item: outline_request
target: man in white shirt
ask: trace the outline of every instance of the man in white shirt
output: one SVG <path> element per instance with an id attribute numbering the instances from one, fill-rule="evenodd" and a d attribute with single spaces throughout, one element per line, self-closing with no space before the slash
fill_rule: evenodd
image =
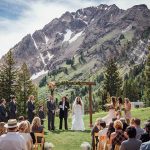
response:
<path id="1" fill-rule="evenodd" d="M 6 126 L 8 132 L 0 137 L 0 150 L 27 150 L 27 146 L 25 141 L 23 137 L 17 133 L 17 128 L 18 128 L 17 124 L 17 120 L 15 119 L 10 119 L 9 121 L 8 119 L 8 124 L 5 125 L 5 128 Z"/>

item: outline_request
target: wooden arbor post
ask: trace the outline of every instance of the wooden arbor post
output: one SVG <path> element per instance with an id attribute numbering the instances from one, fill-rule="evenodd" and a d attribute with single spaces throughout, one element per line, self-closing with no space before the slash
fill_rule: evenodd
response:
<path id="1" fill-rule="evenodd" d="M 89 85 L 89 106 L 90 120 L 90 127 L 94 126 L 92 124 L 92 85 Z"/>

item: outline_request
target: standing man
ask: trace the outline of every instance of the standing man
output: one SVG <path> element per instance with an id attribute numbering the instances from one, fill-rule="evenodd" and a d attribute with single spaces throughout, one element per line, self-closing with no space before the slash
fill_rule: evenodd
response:
<path id="1" fill-rule="evenodd" d="M 0 122 L 6 122 L 7 120 L 8 114 L 7 116 L 6 108 L 6 104 L 5 106 L 6 102 L 5 99 L 1 99 L 0 102 Z"/>
<path id="2" fill-rule="evenodd" d="M 69 101 L 68 103 L 67 98 L 65 95 L 63 98 L 62 96 L 62 101 L 59 102 L 59 107 L 60 111 L 59 115 L 60 121 L 59 129 L 61 130 L 62 128 L 62 124 L 64 118 L 65 130 L 68 130 L 67 117 L 68 119 L 68 109 L 70 108 L 69 105 Z"/>
<path id="3" fill-rule="evenodd" d="M 9 111 L 10 115 L 9 113 L 9 119 L 16 119 L 17 112 L 17 108 L 16 97 L 14 96 L 13 95 L 9 104 Z"/>
<path id="4" fill-rule="evenodd" d="M 34 101 L 34 97 L 32 94 L 29 98 L 29 100 L 27 102 L 27 113 L 29 122 L 32 123 L 32 121 L 35 115 L 35 110 Z"/>
<path id="5" fill-rule="evenodd" d="M 50 131 L 51 130 L 55 130 L 54 122 L 55 120 L 55 116 L 56 104 L 53 97 L 51 95 L 47 101 L 48 116 L 48 130 Z"/>

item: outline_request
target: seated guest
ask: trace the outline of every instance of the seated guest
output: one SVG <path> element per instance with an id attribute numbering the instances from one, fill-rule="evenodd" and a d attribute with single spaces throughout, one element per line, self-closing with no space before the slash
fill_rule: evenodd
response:
<path id="1" fill-rule="evenodd" d="M 100 129 L 100 123 L 101 119 L 98 118 L 96 121 L 94 126 L 91 132 L 92 140 L 92 146 L 94 150 L 95 148 L 96 145 L 95 144 L 95 133 L 98 133 Z M 98 144 L 98 136 L 96 140 L 97 142 Z"/>
<path id="2" fill-rule="evenodd" d="M 130 126 L 134 126 L 134 124 L 135 118 L 131 118 L 130 122 Z"/>
<path id="3" fill-rule="evenodd" d="M 17 128 L 18 128 L 17 124 L 17 120 L 15 119 L 10 119 L 9 121 L 8 119 L 8 124 L 5 125 L 5 128 L 6 126 L 8 132 L 6 132 L 8 133 L 1 136 L 0 137 L 0 149 L 3 150 L 27 150 L 26 142 L 25 141 L 23 137 L 17 133 Z"/>
<path id="4" fill-rule="evenodd" d="M 35 137 L 35 136 L 33 132 L 31 132 L 30 126 L 31 128 L 30 122 L 27 120 L 26 119 L 27 127 L 25 131 L 25 133 L 29 133 L 32 139 L 32 143 L 35 144 L 35 140 L 36 142 Z"/>
<path id="5" fill-rule="evenodd" d="M 146 142 L 145 142 L 141 144 L 140 150 L 150 150 L 150 141 Z"/>
<path id="6" fill-rule="evenodd" d="M 99 139 L 100 143 L 98 144 L 102 147 L 104 147 L 104 145 L 106 141 L 106 139 L 108 128 L 106 128 L 106 122 L 105 121 L 101 121 L 100 124 L 100 130 L 98 134 L 99 136 L 100 141 Z M 103 138 L 104 137 L 106 138 Z"/>
<path id="7" fill-rule="evenodd" d="M 25 120 L 24 116 L 19 116 L 18 121 L 19 123 Z"/>
<path id="8" fill-rule="evenodd" d="M 28 150 L 32 150 L 32 139 L 29 133 L 26 133 L 26 129 L 28 128 L 27 122 L 26 121 L 22 121 L 19 125 L 19 134 L 23 136 L 26 142 L 26 143 Z"/>
<path id="9" fill-rule="evenodd" d="M 106 129 L 106 122 L 105 121 L 101 121 L 100 124 L 100 126 L 99 137 L 105 135 L 106 136 L 108 129 L 107 127 Z"/>
<path id="10" fill-rule="evenodd" d="M 110 139 L 110 143 L 112 147 L 112 150 L 114 150 L 117 146 L 118 148 L 119 150 L 119 147 L 124 140 L 126 140 L 126 138 L 125 134 L 123 130 L 123 125 L 121 121 L 120 120 L 116 120 L 114 123 L 115 132 L 112 133 Z"/>
<path id="11" fill-rule="evenodd" d="M 126 124 L 126 119 L 124 118 L 120 118 L 121 123 L 122 121 L 123 127 L 123 131 L 125 131 L 128 126 L 127 122 Z"/>
<path id="12" fill-rule="evenodd" d="M 136 129 L 136 138 L 139 139 L 140 139 L 142 134 L 144 133 L 144 129 L 143 129 L 140 127 L 141 121 L 140 119 L 136 118 L 134 120 L 134 126 Z"/>
<path id="13" fill-rule="evenodd" d="M 145 130 L 146 132 L 142 134 L 140 140 L 143 142 L 141 143 L 145 142 L 150 141 L 150 122 L 145 125 Z"/>
<path id="14" fill-rule="evenodd" d="M 39 117 L 35 117 L 32 122 L 31 127 L 32 132 L 38 133 L 42 133 L 44 130 L 43 131 L 43 126 L 41 125 L 41 121 Z"/>
<path id="15" fill-rule="evenodd" d="M 44 113 L 44 108 L 42 104 L 40 107 L 39 105 L 39 108 L 38 115 L 41 120 L 41 125 L 45 124 L 44 123 L 45 114 Z"/>
<path id="16" fill-rule="evenodd" d="M 31 131 L 34 133 L 44 133 L 44 129 L 42 125 L 41 126 L 41 121 L 39 117 L 35 117 L 32 122 L 31 127 Z M 41 142 L 42 138 L 40 137 L 38 137 L 38 142 Z"/>
<path id="17" fill-rule="evenodd" d="M 0 122 L 0 136 L 6 133 L 5 123 L 4 122 Z"/>
<path id="18" fill-rule="evenodd" d="M 114 124 L 115 123 L 111 122 L 108 127 L 107 136 L 110 140 L 110 137 L 113 132 L 115 132 Z"/>
<path id="19" fill-rule="evenodd" d="M 123 141 L 121 145 L 120 150 L 139 150 L 140 148 L 140 146 L 142 142 L 140 140 L 136 139 L 136 131 L 135 127 L 131 126 L 129 127 L 128 127 L 126 131 L 128 136 L 128 140 Z"/>

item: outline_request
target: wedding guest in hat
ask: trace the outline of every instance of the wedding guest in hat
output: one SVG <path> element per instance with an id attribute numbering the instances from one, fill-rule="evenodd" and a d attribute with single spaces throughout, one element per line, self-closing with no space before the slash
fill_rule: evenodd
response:
<path id="1" fill-rule="evenodd" d="M 2 135 L 0 138 L 0 149 L 3 150 L 27 150 L 26 142 L 25 141 L 23 137 L 24 136 L 19 135 L 17 132 L 18 127 L 17 122 L 17 120 L 15 119 L 10 119 L 9 121 L 8 119 L 8 123 L 4 126 L 7 128 L 7 134 Z"/>

